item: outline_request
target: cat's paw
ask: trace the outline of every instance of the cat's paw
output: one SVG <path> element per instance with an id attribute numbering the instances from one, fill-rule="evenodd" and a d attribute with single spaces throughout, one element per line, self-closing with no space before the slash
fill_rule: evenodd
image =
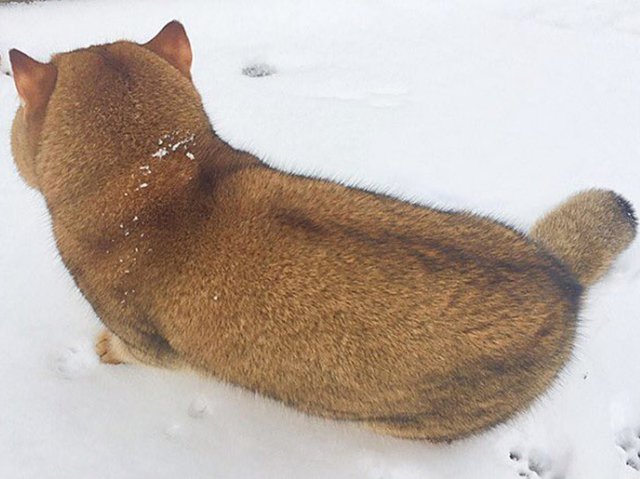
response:
<path id="1" fill-rule="evenodd" d="M 95 350 L 100 359 L 101 362 L 108 364 L 122 364 L 131 362 L 131 356 L 127 351 L 126 347 L 118 337 L 114 335 L 108 330 L 105 329 L 98 334 L 95 343 Z"/>

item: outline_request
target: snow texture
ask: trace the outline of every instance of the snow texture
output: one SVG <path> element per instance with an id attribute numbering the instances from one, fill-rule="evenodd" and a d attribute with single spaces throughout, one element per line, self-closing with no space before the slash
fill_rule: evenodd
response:
<path id="1" fill-rule="evenodd" d="M 0 5 L 0 50 L 6 65 L 7 49 L 17 47 L 44 61 L 50 53 L 123 38 L 145 42 L 173 17 L 184 22 L 194 49 L 193 77 L 218 133 L 235 147 L 247 149 L 277 167 L 357 184 L 428 204 L 468 209 L 492 215 L 524 229 L 546 210 L 577 190 L 596 186 L 615 189 L 640 207 L 640 4 L 635 0 L 508 0 L 462 1 L 386 0 L 138 1 L 102 0 Z M 91 347 L 99 322 L 70 279 L 56 253 L 44 201 L 21 182 L 10 156 L 9 126 L 18 102 L 11 78 L 0 77 L 0 478 L 162 478 L 507 479 L 630 479 L 640 477 L 640 362 L 636 356 L 640 339 L 640 241 L 618 260 L 612 272 L 587 295 L 575 358 L 553 390 L 520 417 L 485 434 L 446 446 L 380 437 L 352 425 L 306 417 L 276 403 L 210 379 L 150 368 L 100 365 Z M 150 175 L 155 157 L 149 163 L 140 173 Z"/>

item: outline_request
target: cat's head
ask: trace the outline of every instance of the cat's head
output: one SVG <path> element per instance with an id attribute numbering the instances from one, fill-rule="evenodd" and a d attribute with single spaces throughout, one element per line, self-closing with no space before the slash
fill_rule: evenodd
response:
<path id="1" fill-rule="evenodd" d="M 107 158 L 117 156 L 116 148 L 135 148 L 143 134 L 138 130 L 160 128 L 165 124 L 170 127 L 174 117 L 187 116 L 184 105 L 190 102 L 201 108 L 198 95 L 192 85 L 190 72 L 192 57 L 190 43 L 183 27 L 178 21 L 171 21 L 152 40 L 144 44 L 122 41 L 54 55 L 49 63 L 42 63 L 15 49 L 10 51 L 14 82 L 21 101 L 12 125 L 12 150 L 18 170 L 29 185 L 43 191 L 48 176 L 60 177 L 83 162 L 94 162 L 81 166 L 95 169 Z M 149 141 L 158 141 L 151 137 Z"/>

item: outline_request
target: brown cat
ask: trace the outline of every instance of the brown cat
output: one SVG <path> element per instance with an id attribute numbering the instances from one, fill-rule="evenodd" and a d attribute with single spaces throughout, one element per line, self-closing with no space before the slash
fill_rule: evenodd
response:
<path id="1" fill-rule="evenodd" d="M 103 362 L 141 362 L 168 367 L 188 367 L 280 400 L 303 411 L 326 417 L 357 421 L 390 435 L 439 441 L 459 438 L 491 427 L 526 407 L 546 390 L 570 357 L 583 290 L 599 279 L 635 236 L 636 223 L 630 203 L 611 191 L 593 190 L 580 193 L 539 221 L 528 235 L 478 215 L 428 208 L 319 179 L 296 176 L 272 169 L 251 155 L 226 145 L 213 131 L 189 74 L 193 54 L 181 24 L 172 21 L 149 43 L 142 45 L 124 41 L 54 55 L 50 63 L 40 63 L 13 49 L 10 55 L 21 104 L 12 127 L 13 156 L 24 179 L 45 196 L 60 254 L 79 287 L 107 328 L 96 344 Z"/>

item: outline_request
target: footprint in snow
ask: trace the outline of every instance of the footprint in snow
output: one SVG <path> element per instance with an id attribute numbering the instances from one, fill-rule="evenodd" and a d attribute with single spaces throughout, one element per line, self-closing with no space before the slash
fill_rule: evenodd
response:
<path id="1" fill-rule="evenodd" d="M 202 396 L 198 396 L 191 402 L 188 408 L 188 415 L 194 419 L 198 419 L 202 418 L 209 413 L 209 406 L 207 400 Z"/>
<path id="2" fill-rule="evenodd" d="M 249 77 L 254 78 L 258 78 L 263 77 L 270 76 L 276 73 L 276 69 L 272 66 L 265 63 L 257 63 L 246 66 L 242 70 L 242 74 Z"/>
<path id="3" fill-rule="evenodd" d="M 614 443 L 618 452 L 621 462 L 626 465 L 628 472 L 635 471 L 640 472 L 640 413 L 639 415 L 640 405 L 636 399 L 627 394 L 620 394 L 612 399 L 610 403 L 610 411 L 611 425 Z"/>
<path id="4" fill-rule="evenodd" d="M 617 433 L 616 440 L 616 445 L 621 450 L 626 466 L 636 471 L 640 471 L 640 429 L 624 428 Z"/>
<path id="5" fill-rule="evenodd" d="M 520 479 L 564 479 L 564 474 L 556 470 L 550 457 L 542 451 L 535 449 L 526 450 L 522 448 L 514 448 L 509 453 L 509 458 L 517 478 Z"/>
<path id="6" fill-rule="evenodd" d="M 58 352 L 55 357 L 54 362 L 54 370 L 62 377 L 66 379 L 74 379 L 88 375 L 97 366 L 98 361 L 93 350 L 93 346 L 90 342 L 86 341 L 81 343 L 69 346 Z"/>

